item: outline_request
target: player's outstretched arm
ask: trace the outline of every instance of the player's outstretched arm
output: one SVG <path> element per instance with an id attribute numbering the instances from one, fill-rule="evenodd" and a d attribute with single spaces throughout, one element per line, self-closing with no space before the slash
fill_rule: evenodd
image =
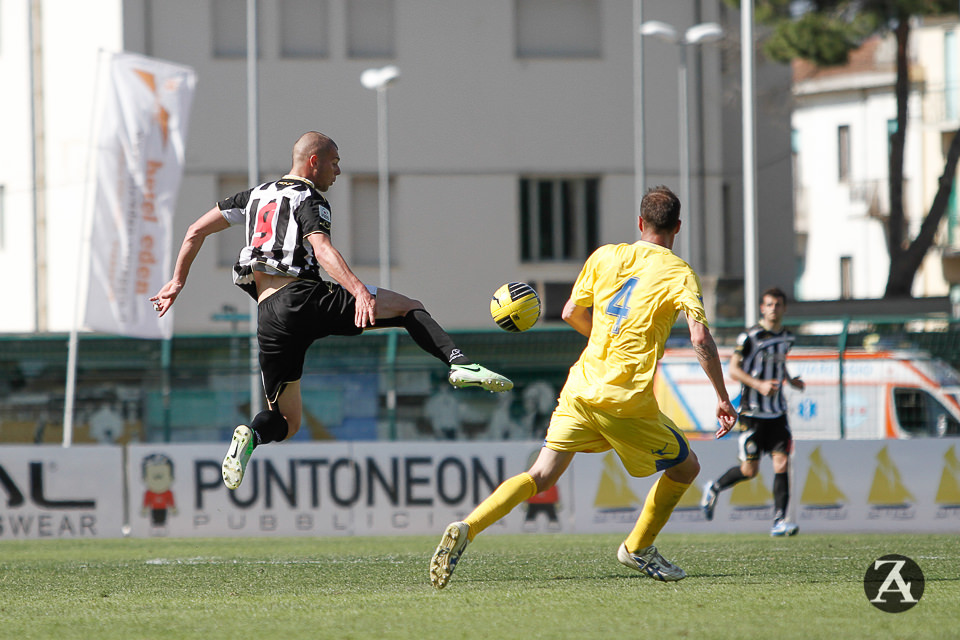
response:
<path id="1" fill-rule="evenodd" d="M 356 326 L 362 328 L 374 325 L 376 317 L 376 301 L 359 278 L 352 271 L 340 253 L 332 244 L 330 238 L 327 234 L 320 232 L 308 234 L 307 239 L 314 251 L 314 255 L 319 263 L 328 274 L 356 298 L 356 311 L 355 322 Z"/>
<path id="2" fill-rule="evenodd" d="M 688 314 L 687 318 L 693 346 L 699 362 L 715 390 L 717 397 L 716 415 L 720 425 L 715 437 L 720 438 L 727 434 L 735 424 L 738 416 L 735 409 L 730 402 L 724 381 L 720 357 L 714 340 L 708 327 L 693 319 Z"/>
<path id="3" fill-rule="evenodd" d="M 186 282 L 191 267 L 206 237 L 229 227 L 229 224 L 220 212 L 219 208 L 215 206 L 200 217 L 189 227 L 178 254 L 172 278 L 150 299 L 161 318 L 170 309 Z"/>

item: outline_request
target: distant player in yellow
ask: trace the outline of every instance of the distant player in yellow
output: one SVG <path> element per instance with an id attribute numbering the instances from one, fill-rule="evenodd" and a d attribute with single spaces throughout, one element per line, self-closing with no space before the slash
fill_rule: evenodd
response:
<path id="1" fill-rule="evenodd" d="M 667 187 L 650 188 L 642 200 L 639 221 L 641 240 L 633 244 L 603 245 L 587 259 L 561 315 L 565 321 L 590 340 L 570 372 L 549 425 L 543 449 L 529 470 L 505 481 L 466 518 L 447 527 L 430 563 L 431 584 L 444 589 L 469 541 L 527 499 L 555 485 L 577 452 L 616 451 L 629 474 L 640 478 L 664 471 L 650 491 L 636 525 L 618 550 L 618 561 L 662 582 L 684 579 L 685 571 L 664 559 L 652 543 L 683 495 L 699 473 L 700 465 L 684 434 L 659 409 L 651 387 L 658 360 L 663 356 L 664 345 L 681 310 L 685 315 L 696 354 L 717 395 L 718 438 L 727 433 L 738 419 L 724 385 L 720 358 L 706 320 L 699 279 L 690 266 L 671 252 L 680 224 L 680 201 Z"/>

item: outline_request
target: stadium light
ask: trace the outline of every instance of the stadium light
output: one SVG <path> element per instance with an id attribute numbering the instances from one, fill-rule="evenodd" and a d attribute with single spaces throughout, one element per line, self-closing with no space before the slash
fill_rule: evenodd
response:
<path id="1" fill-rule="evenodd" d="M 699 252 L 693 249 L 699 246 L 699 225 L 693 223 L 695 215 L 690 198 L 690 175 L 689 102 L 687 60 L 687 47 L 719 41 L 724 35 L 722 27 L 716 23 L 703 23 L 692 26 L 682 34 L 672 25 L 659 21 L 646 21 L 639 26 L 638 33 L 642 36 L 650 36 L 679 46 L 680 57 L 678 71 L 679 144 L 680 162 L 680 200 L 690 213 L 688 223 L 681 227 L 680 236 L 680 248 L 695 268 L 702 268 Z"/>
<path id="2" fill-rule="evenodd" d="M 361 83 L 365 88 L 377 90 L 385 89 L 396 81 L 399 76 L 399 70 L 394 64 L 380 68 L 371 68 L 364 71 L 361 75 Z"/>

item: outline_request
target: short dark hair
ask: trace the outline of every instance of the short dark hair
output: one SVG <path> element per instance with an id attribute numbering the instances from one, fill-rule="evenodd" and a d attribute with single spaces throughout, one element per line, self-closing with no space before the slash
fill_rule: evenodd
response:
<path id="1" fill-rule="evenodd" d="M 145 457 L 142 461 L 141 466 L 141 473 L 142 477 L 146 477 L 147 468 L 151 466 L 166 465 L 169 467 L 171 478 L 174 476 L 174 466 L 172 460 L 166 455 L 159 453 L 155 453 Z"/>
<path id="2" fill-rule="evenodd" d="M 777 287 L 771 287 L 766 290 L 762 293 L 760 297 L 761 303 L 765 297 L 772 297 L 780 299 L 785 306 L 787 303 L 787 297 L 784 291 Z"/>
<path id="3" fill-rule="evenodd" d="M 642 199 L 640 208 L 641 216 L 646 224 L 652 225 L 656 231 L 666 232 L 674 230 L 680 218 L 681 204 L 677 196 L 667 186 L 659 185 L 648 190 Z"/>

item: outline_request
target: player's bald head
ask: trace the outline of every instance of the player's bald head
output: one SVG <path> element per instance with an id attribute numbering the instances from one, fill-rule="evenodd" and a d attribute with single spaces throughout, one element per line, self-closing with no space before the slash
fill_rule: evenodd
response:
<path id="1" fill-rule="evenodd" d="M 311 131 L 301 135 L 294 145 L 292 155 L 293 167 L 301 166 L 307 162 L 311 156 L 316 155 L 321 158 L 327 151 L 337 149 L 337 145 L 330 138 L 323 134 L 315 131 Z"/>

